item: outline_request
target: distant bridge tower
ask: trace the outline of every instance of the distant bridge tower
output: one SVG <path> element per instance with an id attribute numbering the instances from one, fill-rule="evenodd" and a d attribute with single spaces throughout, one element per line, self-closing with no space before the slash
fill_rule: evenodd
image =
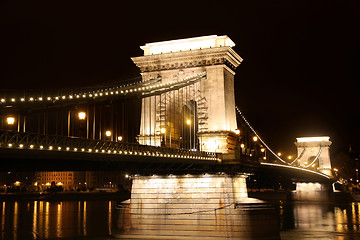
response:
<path id="1" fill-rule="evenodd" d="M 307 137 L 297 138 L 297 142 L 295 142 L 296 147 L 297 145 L 298 156 L 301 155 L 298 160 L 301 167 L 305 167 L 314 170 L 318 170 L 323 173 L 327 175 L 331 176 L 331 168 L 330 153 L 329 151 L 331 143 L 332 143 L 327 136 L 322 137 Z"/>
<path id="2" fill-rule="evenodd" d="M 153 145 L 157 146 L 164 145 L 171 147 L 195 148 L 204 151 L 208 151 L 228 153 L 233 151 L 235 136 L 234 132 L 237 127 L 235 108 L 234 83 L 234 70 L 242 62 L 242 58 L 231 48 L 236 45 L 229 37 L 213 35 L 200 37 L 152 43 L 148 43 L 141 47 L 144 51 L 144 56 L 131 58 L 140 69 L 143 83 L 157 77 L 161 77 L 161 83 L 167 83 L 175 80 L 193 76 L 204 72 L 207 76 L 193 84 L 167 91 L 143 97 L 142 103 L 141 122 L 139 144 Z"/>

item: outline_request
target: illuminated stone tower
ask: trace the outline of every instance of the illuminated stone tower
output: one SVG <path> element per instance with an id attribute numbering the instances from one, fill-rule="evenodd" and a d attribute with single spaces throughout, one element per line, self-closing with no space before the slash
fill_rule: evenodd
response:
<path id="1" fill-rule="evenodd" d="M 294 143 L 297 147 L 298 157 L 300 153 L 301 155 L 298 160 L 301 167 L 306 167 L 313 170 L 318 170 L 323 173 L 327 175 L 331 176 L 331 168 L 330 153 L 329 151 L 331 143 L 328 136 L 324 137 L 307 137 L 297 138 L 297 142 Z"/>
<path id="2" fill-rule="evenodd" d="M 142 144 L 159 146 L 163 144 L 170 147 L 186 147 L 184 145 L 204 151 L 209 151 L 227 153 L 233 150 L 232 140 L 235 136 L 234 131 L 237 127 L 235 108 L 234 85 L 234 70 L 242 62 L 242 58 L 231 48 L 236 45 L 229 37 L 212 35 L 200 37 L 152 43 L 148 43 L 141 47 L 144 51 L 144 56 L 132 58 L 133 62 L 140 68 L 143 82 L 149 81 L 154 78 L 161 77 L 161 83 L 167 83 L 172 81 L 205 73 L 206 77 L 196 83 L 171 91 L 144 97 L 142 101 L 142 112 L 139 143 Z"/>

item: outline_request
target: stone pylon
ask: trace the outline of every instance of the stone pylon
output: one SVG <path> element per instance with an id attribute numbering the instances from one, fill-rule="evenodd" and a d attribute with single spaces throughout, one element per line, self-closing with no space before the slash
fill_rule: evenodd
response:
<path id="1" fill-rule="evenodd" d="M 200 37 L 152 43 L 148 43 L 141 47 L 144 51 L 144 56 L 134 57 L 133 61 L 140 69 L 143 83 L 161 77 L 161 83 L 165 84 L 175 80 L 195 76 L 203 76 L 199 81 L 189 85 L 169 91 L 147 96 L 142 99 L 142 112 L 139 143 L 142 144 L 159 146 L 163 144 L 169 147 L 195 148 L 199 150 L 226 153 L 233 152 L 236 137 L 234 132 L 237 127 L 235 108 L 234 83 L 235 68 L 242 62 L 242 58 L 232 49 L 236 44 L 227 36 L 212 35 Z"/>

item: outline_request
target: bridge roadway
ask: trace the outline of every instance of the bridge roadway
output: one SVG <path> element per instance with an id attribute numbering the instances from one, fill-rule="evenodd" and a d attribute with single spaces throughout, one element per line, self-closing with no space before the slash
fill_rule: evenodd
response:
<path id="1" fill-rule="evenodd" d="M 46 135 L 0 130 L 0 153 L 1 165 L 3 170 L 84 170 L 90 170 L 115 167 L 120 169 L 145 171 L 150 169 L 158 171 L 174 169 L 184 169 L 193 168 L 199 165 L 216 165 L 221 161 L 215 153 L 204 152 L 170 148 L 150 146 L 135 144 L 102 140 L 95 140 L 83 138 Z"/>
<path id="2" fill-rule="evenodd" d="M 102 140 L 95 140 L 73 137 L 56 136 L 0 130 L 0 149 L 1 169 L 4 171 L 51 171 L 74 170 L 115 170 L 126 171 L 130 173 L 148 174 L 193 173 L 214 173 L 219 172 L 253 174 L 272 174 L 296 180 L 326 182 L 333 181 L 330 177 L 321 173 L 296 167 L 272 163 L 262 163 L 251 161 L 244 159 L 237 159 L 229 161 L 221 154 L 207 152 L 193 151 L 186 149 L 178 149 L 162 147 L 158 147 Z"/>

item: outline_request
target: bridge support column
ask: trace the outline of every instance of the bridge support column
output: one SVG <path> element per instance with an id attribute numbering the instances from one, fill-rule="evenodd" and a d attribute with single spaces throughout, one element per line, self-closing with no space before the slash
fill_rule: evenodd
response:
<path id="1" fill-rule="evenodd" d="M 148 43 L 141 47 L 144 51 L 144 56 L 131 58 L 140 69 L 144 86 L 150 81 L 161 77 L 161 86 L 169 86 L 161 90 L 154 91 L 153 95 L 143 96 L 142 113 L 139 140 L 140 144 L 160 146 L 160 141 L 149 141 L 151 135 L 161 136 L 160 131 L 164 128 L 165 145 L 169 147 L 196 148 L 198 140 L 201 145 L 200 149 L 204 151 L 215 151 L 225 153 L 233 153 L 233 149 L 227 148 L 230 132 L 234 132 L 237 128 L 235 106 L 234 81 L 235 69 L 242 63 L 242 58 L 232 49 L 235 45 L 228 36 L 211 35 L 200 37 L 152 43 Z M 182 81 L 199 75 L 203 77 L 191 83 L 187 80 L 182 85 L 175 88 L 171 88 L 174 81 Z M 189 138 L 190 144 L 184 142 Z M 191 121 L 189 129 L 187 121 Z M 190 130 L 190 133 L 183 133 Z"/>
<path id="2" fill-rule="evenodd" d="M 120 208 L 121 213 L 118 222 L 119 233 L 113 233 L 116 238 L 131 239 L 192 239 L 196 238 L 203 239 L 252 239 L 255 235 L 278 236 L 277 221 L 259 220 L 265 216 L 260 214 L 261 211 L 269 211 L 268 207 L 261 209 L 262 201 L 247 198 L 246 175 L 231 176 L 226 174 L 203 174 L 205 175 L 153 176 L 139 176 L 134 178 L 132 188 L 130 203 L 126 207 Z M 257 204 L 257 213 L 255 217 L 247 213 L 253 204 Z M 266 218 L 274 216 L 266 212 Z M 260 227 L 262 231 L 252 232 Z"/>
<path id="3" fill-rule="evenodd" d="M 329 200 L 329 198 L 330 184 L 327 184 L 315 182 L 316 183 L 308 182 L 297 182 L 296 185 L 296 190 L 293 191 L 292 196 L 293 200 L 302 201 L 324 201 Z"/>
<path id="4" fill-rule="evenodd" d="M 332 176 L 330 156 L 330 146 L 332 143 L 327 135 L 322 137 L 307 137 L 297 138 L 297 142 L 295 142 L 298 151 L 298 155 L 301 155 L 298 161 L 299 162 L 299 166 L 307 168 L 313 170 L 317 170 L 329 176 Z"/>

